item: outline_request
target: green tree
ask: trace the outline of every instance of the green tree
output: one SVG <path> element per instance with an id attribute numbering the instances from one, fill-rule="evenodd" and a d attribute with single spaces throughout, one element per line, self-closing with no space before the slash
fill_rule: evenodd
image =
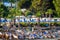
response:
<path id="1" fill-rule="evenodd" d="M 53 4 L 51 2 L 53 1 L 41 0 L 33 0 L 32 3 L 32 4 L 31 8 L 34 9 L 35 13 L 39 11 L 41 12 L 42 17 L 44 17 L 45 12 L 49 9 L 53 9 L 51 8 L 53 7 L 49 6 Z"/>
<path id="2" fill-rule="evenodd" d="M 3 16 L 4 11 L 2 7 L 1 9 L 1 2 L 0 4 L 0 17 L 4 17 Z"/>
<path id="3" fill-rule="evenodd" d="M 36 15 L 37 17 L 41 17 L 41 12 L 39 11 L 37 11 Z"/>
<path id="4" fill-rule="evenodd" d="M 41 9 L 42 1 L 40 0 L 33 0 L 32 3 L 31 8 L 33 8 L 37 11 Z"/>
<path id="5" fill-rule="evenodd" d="M 58 17 L 60 17 L 60 0 L 53 0 L 53 2 L 55 6 L 55 7 Z"/>
<path id="6" fill-rule="evenodd" d="M 2 4 L 0 4 L 0 17 L 4 17 L 4 18 L 8 16 L 9 12 L 8 8 Z"/>
<path id="7" fill-rule="evenodd" d="M 15 16 L 15 9 L 14 8 L 10 8 L 9 12 L 11 13 L 7 16 L 10 18 L 16 17 Z"/>
<path id="8" fill-rule="evenodd" d="M 46 16 L 46 18 L 48 14 L 50 18 L 53 13 L 53 10 L 52 9 L 48 9 L 46 13 L 45 12 Z"/>
<path id="9" fill-rule="evenodd" d="M 22 11 L 20 9 L 16 9 L 16 16 L 21 16 L 22 15 Z"/>
<path id="10" fill-rule="evenodd" d="M 31 11 L 27 10 L 26 9 L 25 16 L 32 15 L 33 15 Z"/>
<path id="11" fill-rule="evenodd" d="M 19 0 L 18 3 L 18 8 L 21 8 L 22 4 L 23 4 L 27 1 L 25 0 Z"/>
<path id="12" fill-rule="evenodd" d="M 10 13 L 9 17 L 14 18 L 16 16 L 20 16 L 21 14 L 21 10 L 19 9 L 12 8 L 8 11 L 10 11 Z"/>

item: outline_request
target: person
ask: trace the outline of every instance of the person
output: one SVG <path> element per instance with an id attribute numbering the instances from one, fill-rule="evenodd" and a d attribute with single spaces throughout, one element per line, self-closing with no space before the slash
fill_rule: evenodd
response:
<path id="1" fill-rule="evenodd" d="M 10 32 L 8 32 L 9 40 L 13 39 L 12 38 L 12 33 Z"/>
<path id="2" fill-rule="evenodd" d="M 16 34 L 12 34 L 14 40 L 18 40 L 18 35 Z"/>
<path id="3" fill-rule="evenodd" d="M 43 33 L 44 35 L 49 33 L 48 32 L 47 30 L 46 30 L 45 29 Z"/>
<path id="4" fill-rule="evenodd" d="M 39 37 L 36 35 L 38 35 L 37 30 L 35 31 L 33 31 L 34 38 L 35 38 Z"/>
<path id="5" fill-rule="evenodd" d="M 34 39 L 38 37 L 37 36 L 36 32 L 33 31 L 30 35 L 29 34 L 30 39 Z"/>
<path id="6" fill-rule="evenodd" d="M 53 38 L 57 38 L 58 37 L 58 33 L 57 32 L 53 32 L 52 35 Z"/>
<path id="7" fill-rule="evenodd" d="M 3 29 L 4 31 L 8 30 L 8 28 L 6 24 L 3 25 Z"/>
<path id="8" fill-rule="evenodd" d="M 32 33 L 29 34 L 29 39 L 34 39 L 34 37 Z"/>
<path id="9" fill-rule="evenodd" d="M 18 34 L 18 38 L 19 40 L 23 40 L 24 38 L 24 34 L 23 36 L 20 32 L 20 34 Z"/>
<path id="10" fill-rule="evenodd" d="M 16 30 L 16 26 L 14 25 L 12 25 L 12 28 L 11 26 L 10 30 L 15 31 Z"/>
<path id="11" fill-rule="evenodd" d="M 9 38 L 9 36 L 7 32 L 5 32 L 5 39 L 8 40 Z"/>
<path id="12" fill-rule="evenodd" d="M 47 38 L 51 38 L 51 33 L 48 33 L 47 36 Z"/>
<path id="13" fill-rule="evenodd" d="M 39 35 L 39 39 L 43 39 L 43 35 Z"/>
<path id="14" fill-rule="evenodd" d="M 0 38 L 2 38 L 2 32 L 0 32 Z"/>
<path id="15" fill-rule="evenodd" d="M 59 38 L 58 40 L 60 40 Z"/>

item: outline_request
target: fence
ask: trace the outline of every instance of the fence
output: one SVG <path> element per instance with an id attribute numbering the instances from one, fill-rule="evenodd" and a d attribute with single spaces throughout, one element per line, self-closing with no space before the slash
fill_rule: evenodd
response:
<path id="1" fill-rule="evenodd" d="M 36 18 L 20 18 L 19 21 L 16 17 L 15 22 L 60 22 L 60 18 L 38 18 L 40 19 Z M 7 19 L 1 18 L 1 21 L 0 22 L 11 22 L 12 19 Z"/>

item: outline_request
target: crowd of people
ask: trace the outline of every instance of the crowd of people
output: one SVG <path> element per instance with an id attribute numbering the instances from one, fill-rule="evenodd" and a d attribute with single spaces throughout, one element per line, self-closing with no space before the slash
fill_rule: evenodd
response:
<path id="1" fill-rule="evenodd" d="M 58 32 L 53 32 L 45 30 L 34 31 L 30 32 L 26 32 L 23 30 L 18 30 L 20 29 L 13 31 L 15 32 L 8 31 L 8 30 L 2 33 L 1 31 L 0 34 L 0 38 L 6 39 L 10 39 L 10 40 L 14 39 L 18 40 L 19 39 L 26 39 L 24 38 L 33 39 L 37 39 L 50 38 L 56 38 L 60 35 L 59 34 Z"/>
<path id="2" fill-rule="evenodd" d="M 48 39 L 52 38 L 56 38 L 59 37 L 60 33 L 60 31 L 45 30 L 39 29 L 38 29 L 31 31 L 26 30 L 26 27 L 19 28 L 22 26 L 18 25 L 15 25 L 14 22 L 10 22 L 12 23 L 6 23 L 3 25 L 1 25 L 3 30 L 1 31 L 0 32 L 0 38 L 5 39 L 9 40 L 7 39 L 12 40 L 19 40 L 23 39 L 23 40 L 27 38 L 30 39 L 39 39 L 50 38 Z"/>
<path id="3" fill-rule="evenodd" d="M 6 20 L 4 20 L 4 21 L 2 20 L 3 21 L 0 27 L 0 29 L 2 27 L 3 30 L 0 30 L 0 38 L 2 38 L 4 40 L 4 39 L 7 39 L 7 40 L 24 40 L 24 39 L 45 39 L 45 38 L 49 38 L 50 39 L 50 38 L 58 38 L 60 36 L 60 30 L 53 30 L 53 28 L 55 28 L 55 26 L 49 28 L 52 28 L 52 30 L 51 29 L 50 30 L 46 30 L 44 29 L 45 30 L 41 29 L 42 27 L 39 24 L 36 24 L 34 25 L 34 24 L 32 24 L 34 26 L 31 28 L 31 30 L 29 30 L 30 28 L 28 30 L 26 29 L 27 27 L 31 27 L 30 23 L 29 22 L 27 23 L 28 24 L 27 27 L 25 27 L 18 22 L 19 18 L 17 18 L 17 20 L 11 20 L 11 22 L 5 22 Z M 33 30 L 34 27 L 37 28 L 36 30 Z M 40 20 L 39 20 L 39 18 L 38 18 L 38 23 L 39 23 Z M 15 21 L 17 21 L 16 23 Z M 3 22 L 5 22 L 4 24 Z M 49 26 L 48 24 L 47 26 Z M 40 28 L 39 27 L 40 27 Z M 38 28 L 39 28 L 39 29 Z"/>

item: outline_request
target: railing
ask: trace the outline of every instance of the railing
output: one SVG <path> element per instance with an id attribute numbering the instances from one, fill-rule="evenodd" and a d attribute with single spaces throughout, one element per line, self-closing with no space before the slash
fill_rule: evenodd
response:
<path id="1" fill-rule="evenodd" d="M 16 17 L 15 22 L 34 22 L 32 23 L 37 22 L 60 22 L 60 18 L 39 18 L 39 21 L 38 18 L 20 18 L 19 21 Z M 6 20 L 3 18 L 1 18 L 1 22 L 12 22 L 10 21 L 15 19 L 6 19 Z"/>

